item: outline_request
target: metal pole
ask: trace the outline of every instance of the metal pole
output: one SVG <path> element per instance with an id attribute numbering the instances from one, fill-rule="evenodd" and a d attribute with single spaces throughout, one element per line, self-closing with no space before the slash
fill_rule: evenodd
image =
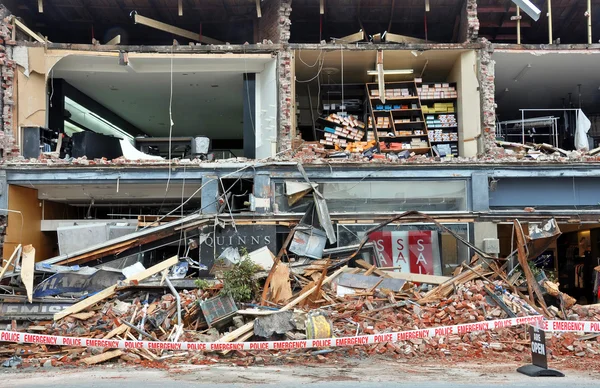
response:
<path id="1" fill-rule="evenodd" d="M 166 278 L 165 276 L 165 281 L 176 299 L 177 307 L 178 321 L 177 323 L 179 327 L 183 327 L 182 317 L 181 310 L 181 302 L 180 297 L 178 293 L 167 276 Z M 178 340 L 179 334 L 179 330 L 178 328 L 176 334 L 174 338 L 174 342 Z"/>
<path id="2" fill-rule="evenodd" d="M 553 38 L 552 19 L 552 11 L 551 0 L 547 0 L 548 7 L 548 11 L 547 15 L 548 19 L 549 37 L 549 44 L 552 44 L 553 42 Z"/>
<path id="3" fill-rule="evenodd" d="M 516 15 L 517 13 L 517 44 L 521 45 L 521 22 L 520 11 L 520 7 L 517 6 Z M 589 1 L 591 0 L 587 0 Z"/>
<path id="4" fill-rule="evenodd" d="M 591 0 L 587 0 L 587 19 L 588 17 L 587 24 L 588 40 L 588 44 L 592 45 L 592 15 Z"/>

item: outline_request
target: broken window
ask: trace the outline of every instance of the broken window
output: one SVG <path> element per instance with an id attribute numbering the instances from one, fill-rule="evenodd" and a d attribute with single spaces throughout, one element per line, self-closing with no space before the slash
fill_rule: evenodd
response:
<path id="1" fill-rule="evenodd" d="M 395 161 L 421 155 L 448 158 L 476 156 L 481 125 L 479 85 L 475 71 L 477 56 L 474 50 L 353 50 L 342 48 L 335 50 L 299 50 L 295 51 L 297 128 L 305 142 L 301 152 L 311 157 L 346 158 L 363 160 L 380 159 Z"/>
<path id="2" fill-rule="evenodd" d="M 183 57 L 157 54 L 152 56 L 130 53 L 126 60 L 115 55 L 72 55 L 62 59 L 50 69 L 47 90 L 49 96 L 48 113 L 48 127 L 54 136 L 45 152 L 61 151 L 61 156 L 113 159 L 123 155 L 128 159 L 190 159 L 199 158 L 205 160 L 237 158 L 263 158 L 271 156 L 276 138 L 276 103 L 275 60 L 269 54 L 212 56 L 203 55 Z"/>
<path id="3" fill-rule="evenodd" d="M 434 225 L 428 224 L 402 224 L 400 225 L 389 225 L 372 234 L 370 239 L 374 244 L 374 255 L 370 253 L 362 253 L 362 258 L 381 267 L 396 267 L 401 272 L 424 273 L 449 276 L 459 264 L 469 259 L 469 249 L 448 233 L 442 232 Z M 338 224 L 338 235 L 340 247 L 359 243 L 364 236 L 365 232 L 372 228 L 375 224 L 351 225 L 344 225 Z M 465 239 L 469 241 L 470 225 L 466 223 L 462 224 L 443 224 L 448 228 Z"/>
<path id="4" fill-rule="evenodd" d="M 335 182 L 319 182 L 319 191 L 325 196 L 330 213 L 370 213 L 399 212 L 411 210 L 430 212 L 467 211 L 467 191 L 466 182 L 461 180 L 449 181 L 436 181 L 406 180 L 404 181 L 357 181 Z M 275 185 L 277 211 L 298 213 L 306 211 L 306 205 L 312 201 L 311 195 L 290 206 L 285 191 L 285 186 L 282 182 Z"/>

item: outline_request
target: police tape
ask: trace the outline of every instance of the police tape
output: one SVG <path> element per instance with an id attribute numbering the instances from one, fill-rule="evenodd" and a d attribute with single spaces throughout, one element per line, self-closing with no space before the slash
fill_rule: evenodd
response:
<path id="1" fill-rule="evenodd" d="M 526 324 L 543 325 L 545 321 L 542 316 L 528 316 L 456 325 L 388 333 L 337 338 L 287 341 L 239 342 L 178 342 L 118 340 L 56 336 L 25 333 L 9 331 L 0 331 L 0 342 L 25 343 L 64 346 L 116 348 L 123 349 L 153 349 L 207 351 L 234 350 L 277 350 L 307 348 L 336 347 L 373 344 L 404 341 L 414 339 L 444 336 L 455 334 L 460 335 L 471 332 L 492 330 Z M 575 328 L 575 326 L 565 326 L 567 328 Z M 574 321 L 564 321 L 570 324 Z"/>
<path id="2" fill-rule="evenodd" d="M 560 332 L 600 332 L 600 322 L 582 321 L 550 321 L 541 316 L 528 316 L 456 325 L 379 334 L 335 338 L 288 341 L 240 342 L 178 342 L 118 340 L 45 335 L 7 331 L 0 331 L 0 342 L 25 343 L 63 346 L 86 347 L 94 347 L 126 349 L 151 349 L 205 351 L 238 350 L 277 350 L 307 348 L 336 347 L 373 344 L 404 341 L 414 339 L 453 335 L 461 335 L 466 333 L 492 330 L 521 325 L 533 325 L 547 331 Z"/>

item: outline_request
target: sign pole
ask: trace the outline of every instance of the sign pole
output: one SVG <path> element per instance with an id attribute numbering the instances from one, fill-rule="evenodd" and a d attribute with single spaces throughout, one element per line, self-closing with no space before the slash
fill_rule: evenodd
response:
<path id="1" fill-rule="evenodd" d="M 548 368 L 547 359 L 547 350 L 545 338 L 545 332 L 537 326 L 529 326 L 528 330 L 530 338 L 532 363 L 518 368 L 517 371 L 531 377 L 562 377 L 566 376 L 562 372 Z"/>

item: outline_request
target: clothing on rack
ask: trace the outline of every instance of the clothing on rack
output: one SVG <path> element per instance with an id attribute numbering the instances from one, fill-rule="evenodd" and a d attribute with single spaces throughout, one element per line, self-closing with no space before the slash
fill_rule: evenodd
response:
<path id="1" fill-rule="evenodd" d="M 585 283 L 584 278 L 585 272 L 584 270 L 585 264 L 579 264 L 575 266 L 575 288 L 583 288 L 585 287 Z"/>

